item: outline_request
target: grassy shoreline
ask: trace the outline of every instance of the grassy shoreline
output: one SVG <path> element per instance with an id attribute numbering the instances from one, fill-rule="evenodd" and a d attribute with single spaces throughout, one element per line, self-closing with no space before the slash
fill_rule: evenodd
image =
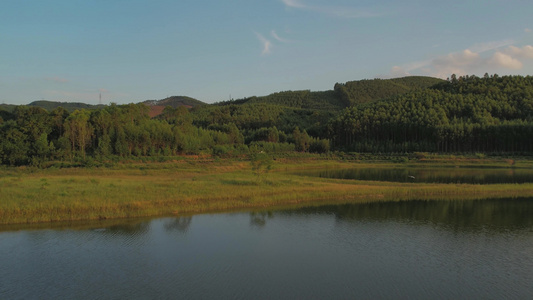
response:
<path id="1" fill-rule="evenodd" d="M 314 168 L 337 168 L 391 166 L 403 167 L 408 166 L 480 166 L 510 168 L 511 164 L 508 159 L 421 160 L 407 163 L 339 161 L 313 158 L 278 159 L 273 163 L 271 171 L 260 174 L 252 171 L 248 161 L 230 160 L 198 160 L 192 159 L 161 163 L 127 163 L 108 168 L 28 169 L 21 168 L 0 170 L 0 224 L 18 224 L 127 218 L 150 216 L 177 215 L 192 213 L 273 207 L 323 202 L 332 203 L 411 200 L 418 199 L 467 199 L 532 197 L 533 184 L 500 184 L 490 185 L 403 183 L 330 179 L 292 175 L 290 171 Z M 512 168 L 531 168 L 533 164 L 527 160 L 512 160 Z"/>

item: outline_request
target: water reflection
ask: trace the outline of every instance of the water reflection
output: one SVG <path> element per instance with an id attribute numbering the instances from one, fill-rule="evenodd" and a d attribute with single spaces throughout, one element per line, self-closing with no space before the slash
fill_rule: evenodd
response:
<path id="1" fill-rule="evenodd" d="M 348 179 L 399 182 L 417 182 L 440 183 L 457 183 L 480 184 L 515 183 L 526 183 L 533 182 L 533 170 L 527 169 L 500 169 L 478 168 L 451 168 L 365 168 L 343 169 L 329 169 L 305 171 L 299 172 L 298 175 L 313 176 L 327 178 Z"/>
<path id="2" fill-rule="evenodd" d="M 132 234 L 136 235 L 148 233 L 150 229 L 150 221 L 142 221 L 144 222 L 115 225 L 105 228 L 98 228 L 94 231 L 99 231 L 107 234 L 131 236 Z"/>
<path id="3" fill-rule="evenodd" d="M 274 217 L 274 213 L 271 211 L 262 211 L 258 212 L 250 212 L 250 225 L 253 226 L 257 227 L 261 227 L 265 226 L 268 219 L 272 219 Z"/>
<path id="4" fill-rule="evenodd" d="M 302 208 L 294 211 L 279 212 L 283 214 L 333 214 L 338 222 L 351 222 L 374 221 L 380 222 L 393 221 L 404 223 L 428 223 L 459 231 L 486 229 L 502 231 L 529 228 L 533 228 L 533 198 L 523 199 L 497 199 L 475 200 L 443 200 L 439 201 L 429 200 L 390 202 L 377 202 L 362 204 L 349 204 Z"/>
<path id="5" fill-rule="evenodd" d="M 23 230 L 0 233 L 0 299 L 175 299 L 253 299 L 257 297 L 271 299 L 435 299 L 529 299 L 533 292 L 530 280 L 533 276 L 533 198 L 489 200 L 380 202 L 376 203 L 329 205 L 287 210 L 205 215 L 186 216 L 148 220 L 121 220 L 125 224 L 96 222 L 92 227 L 87 224 L 82 228 L 51 230 Z"/>
<path id="6" fill-rule="evenodd" d="M 173 218 L 166 220 L 165 221 L 163 225 L 166 231 L 177 231 L 181 233 L 187 233 L 188 230 L 191 224 L 192 219 L 191 215 L 186 217 L 179 217 Z"/>

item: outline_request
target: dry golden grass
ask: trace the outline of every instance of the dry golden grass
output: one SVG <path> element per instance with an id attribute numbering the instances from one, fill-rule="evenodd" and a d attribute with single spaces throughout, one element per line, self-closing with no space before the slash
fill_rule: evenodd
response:
<path id="1" fill-rule="evenodd" d="M 244 208 L 279 206 L 326 201 L 333 202 L 429 199 L 471 199 L 532 196 L 533 184 L 467 185 L 377 182 L 329 179 L 291 175 L 288 171 L 305 168 L 332 167 L 336 168 L 353 167 L 353 164 L 330 161 L 317 161 L 276 163 L 272 172 L 257 175 L 251 171 L 249 163 L 240 161 L 224 161 L 220 162 L 182 162 L 158 164 L 129 164 L 110 169 L 81 169 L 17 170 L 0 170 L 0 219 L 2 224 L 121 218 L 226 210 Z M 360 165 L 366 167 L 374 165 Z"/>

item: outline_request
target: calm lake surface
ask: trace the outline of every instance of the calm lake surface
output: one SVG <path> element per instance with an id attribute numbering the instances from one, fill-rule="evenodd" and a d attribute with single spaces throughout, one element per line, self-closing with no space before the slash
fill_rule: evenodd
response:
<path id="1" fill-rule="evenodd" d="M 266 299 L 531 299 L 533 291 L 533 199 L 519 199 L 472 201 L 421 201 L 334 205 L 277 211 L 217 214 L 147 220 L 126 221 L 122 224 L 94 223 L 59 229 L 5 229 L 0 234 L 0 299 Z"/>
<path id="2" fill-rule="evenodd" d="M 529 183 L 533 182 L 533 169 L 493 168 L 456 168 L 452 167 L 446 168 L 385 168 L 376 167 L 372 168 L 334 169 L 307 170 L 298 173 L 298 175 L 311 176 L 316 176 L 326 178 L 346 179 L 380 181 L 401 182 L 447 183 L 484 184 L 513 183 Z"/>

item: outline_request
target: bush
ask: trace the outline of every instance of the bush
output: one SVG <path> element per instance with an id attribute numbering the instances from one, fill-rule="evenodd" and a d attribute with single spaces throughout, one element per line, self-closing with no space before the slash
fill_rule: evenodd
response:
<path id="1" fill-rule="evenodd" d="M 330 144 L 329 140 L 325 139 L 313 139 L 313 140 L 310 145 L 309 150 L 309 152 L 314 153 L 326 153 L 330 151 Z"/>
<path id="2" fill-rule="evenodd" d="M 227 157 L 231 155 L 232 149 L 228 148 L 227 146 L 217 145 L 212 148 L 212 154 L 216 157 Z"/>
<path id="3" fill-rule="evenodd" d="M 256 149 L 261 150 L 268 153 L 276 153 L 291 152 L 295 151 L 295 146 L 294 144 L 284 143 L 276 143 L 260 141 L 258 142 L 253 142 L 251 143 L 249 148 L 252 149 Z"/>

